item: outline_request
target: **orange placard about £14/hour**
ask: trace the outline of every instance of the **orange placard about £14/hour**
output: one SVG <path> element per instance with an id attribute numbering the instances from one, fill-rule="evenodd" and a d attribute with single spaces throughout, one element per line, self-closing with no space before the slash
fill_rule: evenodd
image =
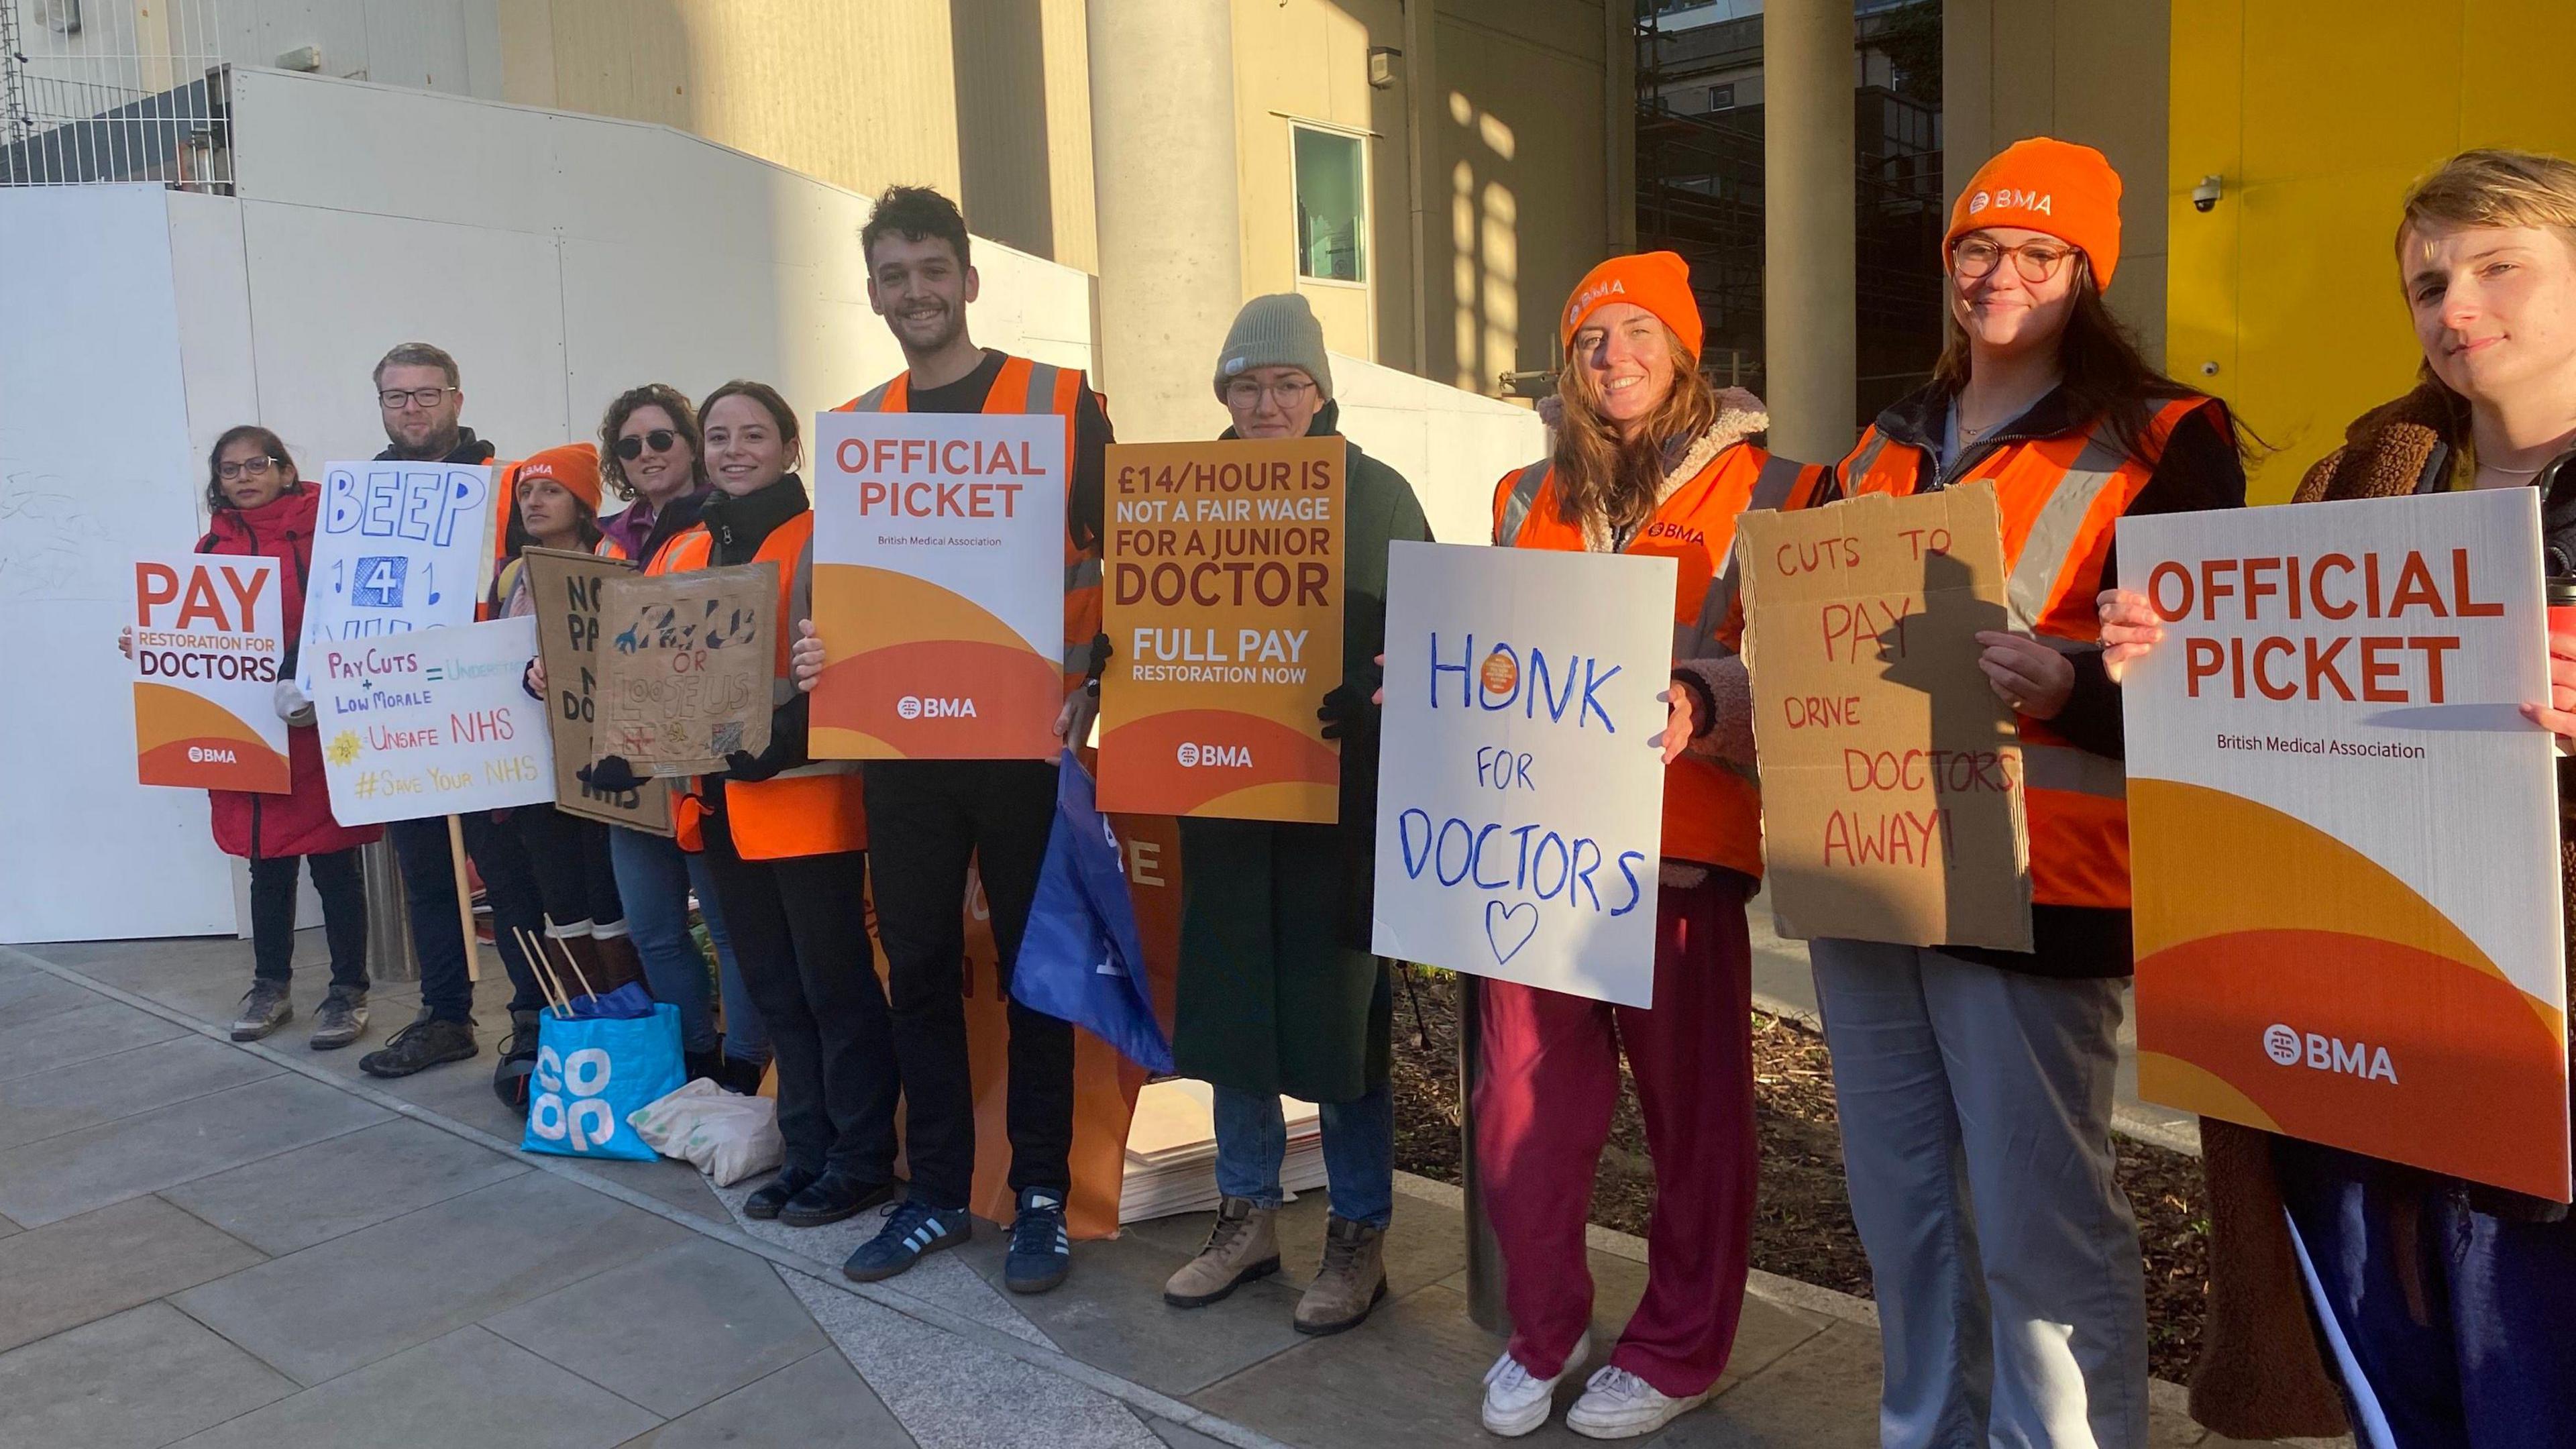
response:
<path id="1" fill-rule="evenodd" d="M 2515 489 L 2122 519 L 2117 545 L 2122 582 L 2147 594 L 2163 621 L 2164 639 L 2123 680 L 2140 1095 L 2154 1102 L 2563 1202 L 2569 1198 L 2569 1117 L 2558 815 L 2550 735 L 2518 714 L 2518 703 L 2548 697 L 2537 491 Z"/>
<path id="2" fill-rule="evenodd" d="M 1342 679 L 1346 443 L 1330 437 L 1111 446 L 1107 458 L 1104 627 L 1113 649 L 1101 692 L 1099 792 L 1103 811 L 1329 823 L 1338 820 L 1339 750 L 1321 737 L 1318 704 Z"/>
<path id="3" fill-rule="evenodd" d="M 137 560 L 132 658 L 138 777 L 141 784 L 284 794 L 291 791 L 287 727 L 275 712 L 275 692 L 283 655 L 283 610 L 277 561 L 269 558 L 186 554 Z"/>
<path id="4" fill-rule="evenodd" d="M 815 759 L 1053 759 L 1059 747 L 1052 733 L 1063 699 L 1069 423 L 1057 415 L 826 412 L 815 419 L 813 620 L 828 652 L 811 704 L 809 748 Z"/>

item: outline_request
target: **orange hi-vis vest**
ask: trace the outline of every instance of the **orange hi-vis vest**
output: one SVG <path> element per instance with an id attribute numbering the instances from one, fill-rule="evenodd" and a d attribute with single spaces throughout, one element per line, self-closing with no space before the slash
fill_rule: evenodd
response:
<path id="1" fill-rule="evenodd" d="M 724 792 L 725 812 L 735 849 L 745 860 L 767 860 L 863 850 L 867 844 L 862 781 L 856 761 L 816 761 L 761 781 L 727 781 Z M 810 617 L 814 516 L 810 509 L 778 525 L 756 550 L 753 562 L 774 562 L 780 570 L 772 707 L 784 705 L 794 696 L 788 661 L 798 620 Z M 650 575 L 708 568 L 713 554 L 713 537 L 701 523 L 670 537 L 643 570 Z M 701 783 L 693 780 L 688 790 L 676 797 L 675 819 L 684 848 L 699 848 L 701 820 L 706 811 Z"/>
<path id="2" fill-rule="evenodd" d="M 2056 437 L 2013 441 L 1989 451 L 1941 487 L 1982 480 L 1993 482 L 1999 499 L 2010 625 L 2069 655 L 2100 650 L 2096 599 L 2118 520 L 2148 483 L 2173 428 L 2210 398 L 2188 396 L 2155 404 L 2135 458 L 2123 449 L 2108 417 Z M 2123 762 L 2077 747 L 2043 721 L 2019 715 L 2034 904 L 2126 910 L 2131 904 Z M 1838 469 L 1843 494 L 1914 494 L 1933 471 L 1932 458 L 1918 447 L 1893 442 L 1872 426 Z"/>
<path id="3" fill-rule="evenodd" d="M 1068 489 L 1075 466 L 1075 412 L 1086 381 L 1082 372 L 1007 354 L 981 410 L 987 415 L 1053 412 L 1062 418 L 1066 432 L 1065 466 Z M 1075 546 L 1069 524 L 1065 532 L 1064 629 L 1061 662 L 1065 691 L 1069 694 L 1087 683 L 1093 645 L 1101 627 L 1102 560 L 1097 544 L 1088 550 Z M 842 405 L 834 411 L 908 412 L 909 371 Z"/>
<path id="4" fill-rule="evenodd" d="M 1730 445 L 1664 499 L 1623 549 L 1633 555 L 1673 557 L 1678 564 L 1674 616 L 1675 661 L 1727 652 L 1714 635 L 1733 593 L 1732 547 L 1738 516 L 1747 509 L 1801 506 L 1820 485 L 1826 470 L 1773 456 L 1748 443 Z M 1684 755 L 1666 769 L 1662 853 L 1668 857 L 1726 867 L 1757 878 L 1763 873 L 1758 779 L 1742 766 L 1697 755 Z M 1504 546 L 1584 552 L 1588 543 L 1580 526 L 1560 518 L 1550 461 L 1541 460 L 1502 478 L 1494 498 L 1494 542 Z"/>

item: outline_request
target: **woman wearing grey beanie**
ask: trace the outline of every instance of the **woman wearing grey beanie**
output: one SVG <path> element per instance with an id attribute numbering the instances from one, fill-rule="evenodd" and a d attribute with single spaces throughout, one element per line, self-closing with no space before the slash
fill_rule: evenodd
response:
<path id="1" fill-rule="evenodd" d="M 1326 735 L 1341 742 L 1339 824 L 1325 825 L 1192 817 L 1181 820 L 1183 898 L 1175 1055 L 1180 1073 L 1212 1083 L 1221 1205 L 1206 1247 L 1166 1283 L 1165 1300 L 1184 1309 L 1204 1306 L 1281 1267 L 1274 1217 L 1282 1200 L 1283 1094 L 1318 1102 L 1331 1205 L 1321 1269 L 1294 1312 L 1299 1332 L 1329 1335 L 1358 1325 L 1386 1290 L 1380 1245 L 1393 1208 L 1388 966 L 1369 952 L 1380 709 L 1369 701 L 1381 682 L 1388 543 L 1430 539 L 1428 522 L 1408 481 L 1354 445 L 1348 445 L 1343 680 L 1319 702 Z M 1302 295 L 1256 297 L 1242 307 L 1216 363 L 1214 389 L 1233 417 L 1226 439 L 1337 436 L 1337 409 L 1322 330 Z"/>

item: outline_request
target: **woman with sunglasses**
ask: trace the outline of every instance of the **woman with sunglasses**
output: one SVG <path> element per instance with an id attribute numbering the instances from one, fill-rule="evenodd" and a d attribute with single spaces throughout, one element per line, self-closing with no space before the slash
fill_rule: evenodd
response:
<path id="1" fill-rule="evenodd" d="M 756 1092 L 771 1056 L 767 1034 L 737 966 L 717 893 L 702 856 L 684 849 L 671 837 L 611 825 L 607 837 L 618 890 L 627 907 L 630 932 L 654 996 L 679 1010 L 687 1071 L 745 1094 Z M 667 541 L 694 526 L 712 490 L 705 466 L 699 418 L 686 395 L 656 382 L 629 389 L 610 403 L 600 426 L 601 482 L 628 505 L 600 523 L 596 553 L 641 565 Z M 722 1004 L 722 1034 L 712 1013 L 708 970 L 688 921 L 693 894 L 718 960 L 716 997 Z"/>
<path id="2" fill-rule="evenodd" d="M 2116 1175 L 2109 1131 L 2125 980 L 2132 973 L 2122 723 L 2118 694 L 2104 668 L 2093 598 L 2114 579 L 2113 533 L 2120 516 L 2242 505 L 2242 438 L 2220 404 L 2153 371 L 2102 303 L 2119 258 L 2121 180 L 2097 150 L 2040 137 L 2014 144 L 1977 171 L 1955 204 L 1945 243 L 1947 338 L 1929 384 L 1878 415 L 1819 500 L 1873 493 L 1906 496 L 1976 482 L 1994 487 L 2001 511 L 2011 628 L 1978 633 L 1979 666 L 1998 699 L 2014 712 L 2024 760 L 2034 943 L 2031 952 L 1819 938 L 1810 943 L 1815 982 L 1831 1057 L 1853 1217 L 1871 1264 L 1883 1334 L 1883 1445 L 2044 1444 L 2132 1449 L 2146 1444 L 2148 1368 L 2143 1273 L 2135 1219 Z M 1750 726 L 1740 707 L 1719 729 L 1749 759 Z"/>
<path id="3" fill-rule="evenodd" d="M 276 707 L 289 727 L 290 792 L 283 795 L 217 790 L 210 792 L 213 834 L 220 850 L 249 860 L 254 978 L 229 1031 L 236 1042 L 262 1039 L 294 1018 L 290 995 L 298 862 L 302 860 L 322 904 L 332 983 L 317 1010 L 309 1044 L 315 1051 L 344 1047 L 362 1035 L 367 1018 L 366 908 L 357 849 L 381 837 L 381 826 L 343 827 L 332 817 L 312 705 L 292 684 L 320 493 L 305 486 L 280 438 L 267 428 L 243 424 L 224 431 L 210 452 L 206 497 L 211 523 L 195 552 L 277 559 L 287 652 L 280 665 Z M 119 649 L 131 656 L 131 627 L 120 634 Z"/>

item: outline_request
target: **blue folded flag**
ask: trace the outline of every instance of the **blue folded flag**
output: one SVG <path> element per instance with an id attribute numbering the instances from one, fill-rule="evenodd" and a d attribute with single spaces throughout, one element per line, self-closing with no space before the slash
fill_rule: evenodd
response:
<path id="1" fill-rule="evenodd" d="M 1083 1027 L 1150 1072 L 1169 1073 L 1173 1068 L 1172 1047 L 1157 1020 L 1118 841 L 1096 804 L 1092 780 L 1068 748 L 1060 759 L 1056 810 L 1046 854 L 1012 976 L 1011 993 L 1022 1005 Z"/>

